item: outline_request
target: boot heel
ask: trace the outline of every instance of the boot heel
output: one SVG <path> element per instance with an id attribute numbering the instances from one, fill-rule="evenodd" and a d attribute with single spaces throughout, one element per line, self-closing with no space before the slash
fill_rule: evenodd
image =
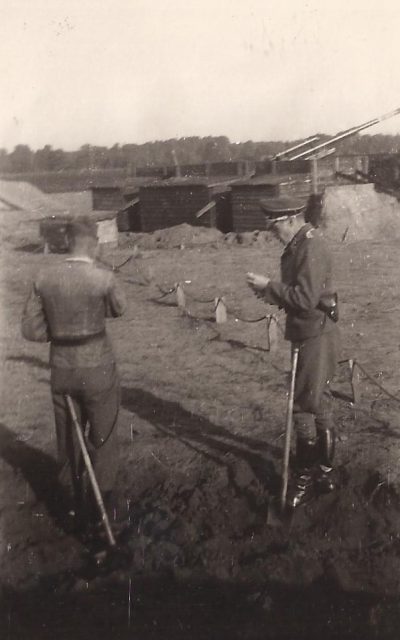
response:
<path id="1" fill-rule="evenodd" d="M 318 432 L 317 437 L 318 458 L 319 466 L 318 473 L 315 482 L 317 491 L 322 494 L 329 493 L 335 490 L 336 486 L 334 478 L 333 463 L 335 451 L 336 438 L 334 429 L 328 428 Z"/>
<path id="2" fill-rule="evenodd" d="M 293 509 L 308 501 L 313 496 L 313 484 L 312 469 L 316 461 L 316 446 L 314 441 L 308 440 L 298 439 L 296 445 L 296 465 L 297 469 L 293 485 L 289 487 L 287 502 L 289 508 Z"/>
<path id="3" fill-rule="evenodd" d="M 304 470 L 301 474 L 297 476 L 294 486 L 289 489 L 287 501 L 287 505 L 289 508 L 294 509 L 310 500 L 313 494 L 313 485 L 311 473 L 307 470 Z"/>

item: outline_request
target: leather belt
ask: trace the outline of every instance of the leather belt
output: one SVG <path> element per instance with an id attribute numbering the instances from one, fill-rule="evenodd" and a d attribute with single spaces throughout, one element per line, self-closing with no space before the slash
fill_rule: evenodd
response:
<path id="1" fill-rule="evenodd" d="M 89 343 L 94 340 L 105 336 L 106 334 L 105 330 L 102 330 L 101 332 L 87 336 L 74 336 L 62 338 L 51 338 L 51 344 L 55 346 L 80 346 Z"/>

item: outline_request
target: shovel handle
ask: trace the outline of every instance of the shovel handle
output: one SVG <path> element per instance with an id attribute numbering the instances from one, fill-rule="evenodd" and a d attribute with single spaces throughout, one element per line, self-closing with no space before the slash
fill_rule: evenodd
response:
<path id="1" fill-rule="evenodd" d="M 286 502 L 288 483 L 291 440 L 293 424 L 293 413 L 294 399 L 295 383 L 299 351 L 299 347 L 293 348 L 292 360 L 291 375 L 290 390 L 288 398 L 286 421 L 285 440 L 284 453 L 282 467 L 282 482 L 280 502 L 281 509 L 284 509 Z"/>
<path id="2" fill-rule="evenodd" d="M 91 460 L 89 455 L 87 449 L 81 428 L 76 414 L 74 405 L 70 396 L 66 395 L 65 397 L 71 417 L 74 425 L 81 450 L 97 504 L 101 514 L 102 520 L 109 544 L 113 547 L 117 545 L 113 534 L 107 514 Z"/>

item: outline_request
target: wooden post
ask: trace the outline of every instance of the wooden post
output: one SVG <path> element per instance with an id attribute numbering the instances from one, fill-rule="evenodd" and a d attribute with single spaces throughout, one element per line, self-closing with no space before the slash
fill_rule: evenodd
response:
<path id="1" fill-rule="evenodd" d="M 181 178 L 181 170 L 180 165 L 178 161 L 177 155 L 175 149 L 173 149 L 172 152 L 175 168 L 175 177 Z"/>
<path id="2" fill-rule="evenodd" d="M 276 352 L 278 345 L 278 327 L 276 318 L 272 315 L 266 317 L 267 321 L 267 329 L 268 345 L 268 349 L 271 353 Z"/>
<path id="3" fill-rule="evenodd" d="M 317 159 L 312 157 L 311 161 L 312 165 L 311 167 L 312 187 L 312 193 L 317 195 L 318 191 L 318 170 Z"/>
<path id="4" fill-rule="evenodd" d="M 335 173 L 338 173 L 340 170 L 340 156 L 336 156 L 335 159 Z"/>
<path id="5" fill-rule="evenodd" d="M 351 380 L 351 385 L 353 397 L 353 404 L 355 405 L 359 403 L 360 397 L 360 377 L 356 362 L 352 359 L 349 360 L 349 365 Z"/>
<path id="6" fill-rule="evenodd" d="M 223 323 L 227 321 L 227 311 L 226 307 L 225 300 L 222 296 L 221 298 L 216 298 L 215 301 L 215 313 L 216 323 Z"/>
<path id="7" fill-rule="evenodd" d="M 369 157 L 368 155 L 364 155 L 362 159 L 362 170 L 363 174 L 368 175 L 369 171 Z"/>
<path id="8" fill-rule="evenodd" d="M 184 310 L 186 308 L 185 301 L 185 296 L 183 288 L 180 283 L 175 284 L 176 289 L 176 293 L 177 305 L 179 308 Z"/>

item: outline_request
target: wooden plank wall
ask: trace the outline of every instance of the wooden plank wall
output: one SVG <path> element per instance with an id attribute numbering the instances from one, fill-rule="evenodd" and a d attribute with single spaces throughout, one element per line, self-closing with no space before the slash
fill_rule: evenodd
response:
<path id="1" fill-rule="evenodd" d="M 195 218 L 196 212 L 209 203 L 211 199 L 209 187 L 205 184 L 187 184 L 185 185 L 175 185 L 145 186 L 141 187 L 139 193 L 142 230 L 146 232 L 186 223 L 198 226 L 203 226 L 204 222 Z"/>
<path id="2" fill-rule="evenodd" d="M 257 230 L 263 230 L 266 228 L 265 221 L 265 216 L 262 212 L 259 203 L 259 199 L 277 196 L 280 188 L 276 185 L 258 184 L 243 184 L 241 185 L 232 185 L 232 193 L 231 197 L 233 222 L 233 230 L 236 232 L 241 232 Z"/>
<path id="3" fill-rule="evenodd" d="M 105 211 L 116 210 L 122 208 L 125 202 L 123 198 L 121 189 L 118 187 L 103 187 L 99 188 L 92 188 L 92 206 L 93 210 Z"/>
<path id="4" fill-rule="evenodd" d="M 372 180 L 377 184 L 379 188 L 385 187 L 391 189 L 399 189 L 400 185 L 400 154 L 392 154 L 389 156 L 375 156 L 370 157 L 368 170 Z"/>
<path id="5" fill-rule="evenodd" d="M 259 200 L 265 198 L 277 196 L 285 196 L 294 197 L 302 199 L 306 202 L 312 190 L 311 176 L 305 175 L 303 179 L 292 180 L 290 179 L 279 181 L 275 184 L 251 183 L 232 185 L 232 201 L 233 223 L 233 231 L 240 232 L 258 230 L 263 230 L 266 228 L 265 221 L 265 216 L 260 207 Z"/>
<path id="6" fill-rule="evenodd" d="M 283 160 L 273 161 L 269 159 L 262 161 L 255 162 L 255 175 L 263 175 L 267 174 L 274 175 L 301 174 L 306 174 L 311 172 L 311 161 L 299 159 L 294 161 Z"/>
<path id="7" fill-rule="evenodd" d="M 217 177 L 225 177 L 244 176 L 248 170 L 248 163 L 241 161 L 237 161 L 233 162 L 219 162 L 211 163 L 193 164 L 181 165 L 180 170 L 182 177 L 206 177 L 210 176 Z"/>
<path id="8" fill-rule="evenodd" d="M 304 179 L 305 180 L 285 181 L 279 184 L 279 195 L 282 196 L 294 197 L 302 199 L 307 200 L 312 190 L 312 182 L 310 176 L 305 176 Z"/>

